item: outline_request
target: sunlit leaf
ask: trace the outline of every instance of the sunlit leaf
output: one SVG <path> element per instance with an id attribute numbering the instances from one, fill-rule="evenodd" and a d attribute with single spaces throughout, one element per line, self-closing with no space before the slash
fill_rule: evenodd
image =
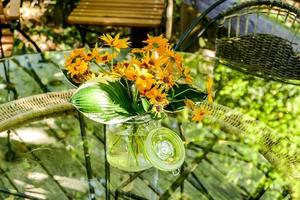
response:
<path id="1" fill-rule="evenodd" d="M 79 88 L 71 98 L 71 103 L 80 111 L 87 117 L 97 122 L 107 124 L 112 124 L 121 123 L 129 120 L 133 118 L 132 110 L 131 105 L 131 100 L 126 91 L 125 87 L 117 80 L 111 80 L 99 82 L 101 81 L 91 81 L 84 84 Z"/>
<path id="2" fill-rule="evenodd" d="M 187 84 L 179 84 L 173 88 L 174 90 L 169 92 L 170 94 L 168 95 L 173 96 L 173 97 L 170 103 L 167 107 L 166 110 L 170 111 L 174 111 L 182 109 L 185 106 L 184 101 L 185 99 L 189 99 L 194 101 L 195 102 L 200 102 L 204 100 L 206 98 L 207 94 L 204 93 L 195 88 L 194 88 Z"/>

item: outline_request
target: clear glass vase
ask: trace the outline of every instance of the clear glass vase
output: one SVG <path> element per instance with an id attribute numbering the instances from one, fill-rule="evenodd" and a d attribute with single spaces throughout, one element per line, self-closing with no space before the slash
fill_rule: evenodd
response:
<path id="1" fill-rule="evenodd" d="M 160 127 L 160 122 L 153 120 L 146 120 L 144 121 L 132 121 L 121 124 L 109 125 L 107 127 L 107 158 L 110 165 L 119 169 L 129 172 L 135 172 L 144 170 L 153 167 L 147 160 L 144 156 L 144 142 L 149 132 L 154 129 Z"/>
<path id="2" fill-rule="evenodd" d="M 161 126 L 160 121 L 143 118 L 142 120 L 136 121 L 132 121 L 121 124 L 111 125 L 107 125 L 107 159 L 111 166 L 115 167 L 128 172 L 135 172 L 145 170 L 152 167 L 165 171 L 177 171 L 184 162 L 185 154 L 185 149 L 182 141 L 176 133 L 170 129 Z"/>

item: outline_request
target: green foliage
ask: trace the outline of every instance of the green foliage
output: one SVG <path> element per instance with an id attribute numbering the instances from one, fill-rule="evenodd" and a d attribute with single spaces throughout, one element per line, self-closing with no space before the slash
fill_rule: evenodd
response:
<path id="1" fill-rule="evenodd" d="M 186 84 L 179 84 L 172 89 L 169 93 L 170 96 L 172 96 L 172 100 L 170 104 L 167 106 L 166 110 L 170 111 L 174 111 L 182 109 L 185 105 L 184 100 L 189 99 L 194 101 L 195 102 L 199 102 L 204 101 L 207 95 L 204 93 L 195 88 L 192 87 Z"/>
<path id="2" fill-rule="evenodd" d="M 132 115 L 131 101 L 125 88 L 120 82 L 115 80 L 100 82 L 89 82 L 85 84 L 78 88 L 77 92 L 73 95 L 71 99 L 71 103 L 79 110 L 89 118 L 94 120 L 100 123 L 108 124 L 121 123 L 131 119 Z"/>

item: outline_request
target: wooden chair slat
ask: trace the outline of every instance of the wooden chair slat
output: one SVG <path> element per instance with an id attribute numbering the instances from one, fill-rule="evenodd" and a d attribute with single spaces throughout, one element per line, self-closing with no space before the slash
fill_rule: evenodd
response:
<path id="1" fill-rule="evenodd" d="M 140 15 L 149 16 L 147 15 L 153 16 L 157 16 L 162 17 L 163 11 L 163 10 L 152 11 L 148 11 L 146 12 L 143 10 L 121 10 L 109 9 L 111 10 L 103 9 L 87 9 L 75 8 L 71 14 L 72 15 L 79 15 L 77 14 L 84 15 L 85 13 L 88 14 L 99 14 L 97 13 L 104 14 L 129 14 Z"/>
<path id="2" fill-rule="evenodd" d="M 14 44 L 2 44 L 2 48 L 4 52 L 4 57 L 8 57 L 12 55 L 13 45 Z M 0 57 L 2 57 L 2 53 L 0 50 Z"/>
<path id="3" fill-rule="evenodd" d="M 10 29 L 6 28 L 5 28 L 1 30 L 2 34 L 2 36 L 13 36 L 13 34 Z"/>
<path id="4" fill-rule="evenodd" d="M 160 20 L 161 18 L 161 16 L 157 15 L 148 15 L 146 16 L 142 14 L 130 13 L 108 13 L 110 12 L 102 13 L 103 12 L 96 13 L 80 12 L 76 12 L 71 15 L 73 16 L 78 16 L 95 17 L 109 17 L 124 18 L 128 18 L 145 19 L 156 19 Z"/>
<path id="5" fill-rule="evenodd" d="M 132 2 L 140 4 L 148 3 L 149 4 L 163 4 L 166 2 L 163 0 L 125 0 L 127 1 L 121 0 L 82 0 L 78 3 L 95 3 L 108 2 L 112 3 L 119 2 L 123 3 L 126 2 L 130 3 Z"/>
<path id="6" fill-rule="evenodd" d="M 84 10 L 99 11 L 103 10 L 108 11 L 113 11 L 130 12 L 142 12 L 146 14 L 149 12 L 156 12 L 162 14 L 163 14 L 163 9 L 151 8 L 137 8 L 133 7 L 129 8 L 115 7 L 96 7 L 90 6 L 92 7 L 82 6 L 78 6 L 78 7 L 74 9 L 74 11 L 77 10 L 81 9 Z"/>
<path id="7" fill-rule="evenodd" d="M 113 17 L 128 18 L 132 18 L 149 19 L 161 19 L 161 15 L 157 14 L 146 13 L 148 14 L 146 16 L 145 13 L 126 12 L 120 12 L 102 11 L 95 12 L 79 11 L 75 11 L 77 12 L 73 12 L 71 16 L 76 16 L 99 17 Z"/>
<path id="8" fill-rule="evenodd" d="M 81 3 L 76 7 L 104 7 L 113 8 L 117 7 L 126 9 L 127 8 L 148 8 L 152 9 L 157 8 L 163 9 L 164 7 L 164 5 L 162 4 L 154 4 L 132 3 L 119 3 L 106 2 L 102 3 Z"/>
<path id="9" fill-rule="evenodd" d="M 95 18 L 96 17 L 76 16 L 69 16 L 68 18 L 68 22 L 71 24 L 78 24 L 97 25 L 108 25 L 136 27 L 157 27 L 160 25 L 161 21 L 162 20 L 155 20 L 127 18 L 113 18 L 109 17 L 107 18 L 103 17 L 99 17 Z"/>
<path id="10" fill-rule="evenodd" d="M 13 44 L 14 42 L 13 36 L 2 36 L 1 41 L 2 44 Z"/>

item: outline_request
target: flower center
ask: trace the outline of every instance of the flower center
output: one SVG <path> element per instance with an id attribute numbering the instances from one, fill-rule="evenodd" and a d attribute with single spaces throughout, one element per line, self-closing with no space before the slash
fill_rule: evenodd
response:
<path id="1" fill-rule="evenodd" d="M 170 81 L 169 77 L 165 76 L 163 79 L 164 84 L 165 83 L 169 83 Z"/>
<path id="2" fill-rule="evenodd" d="M 146 76 L 145 75 L 141 75 L 140 77 L 142 80 L 146 80 Z"/>
<path id="3" fill-rule="evenodd" d="M 156 96 L 155 99 L 156 101 L 160 102 L 162 99 L 162 97 L 160 96 Z"/>

